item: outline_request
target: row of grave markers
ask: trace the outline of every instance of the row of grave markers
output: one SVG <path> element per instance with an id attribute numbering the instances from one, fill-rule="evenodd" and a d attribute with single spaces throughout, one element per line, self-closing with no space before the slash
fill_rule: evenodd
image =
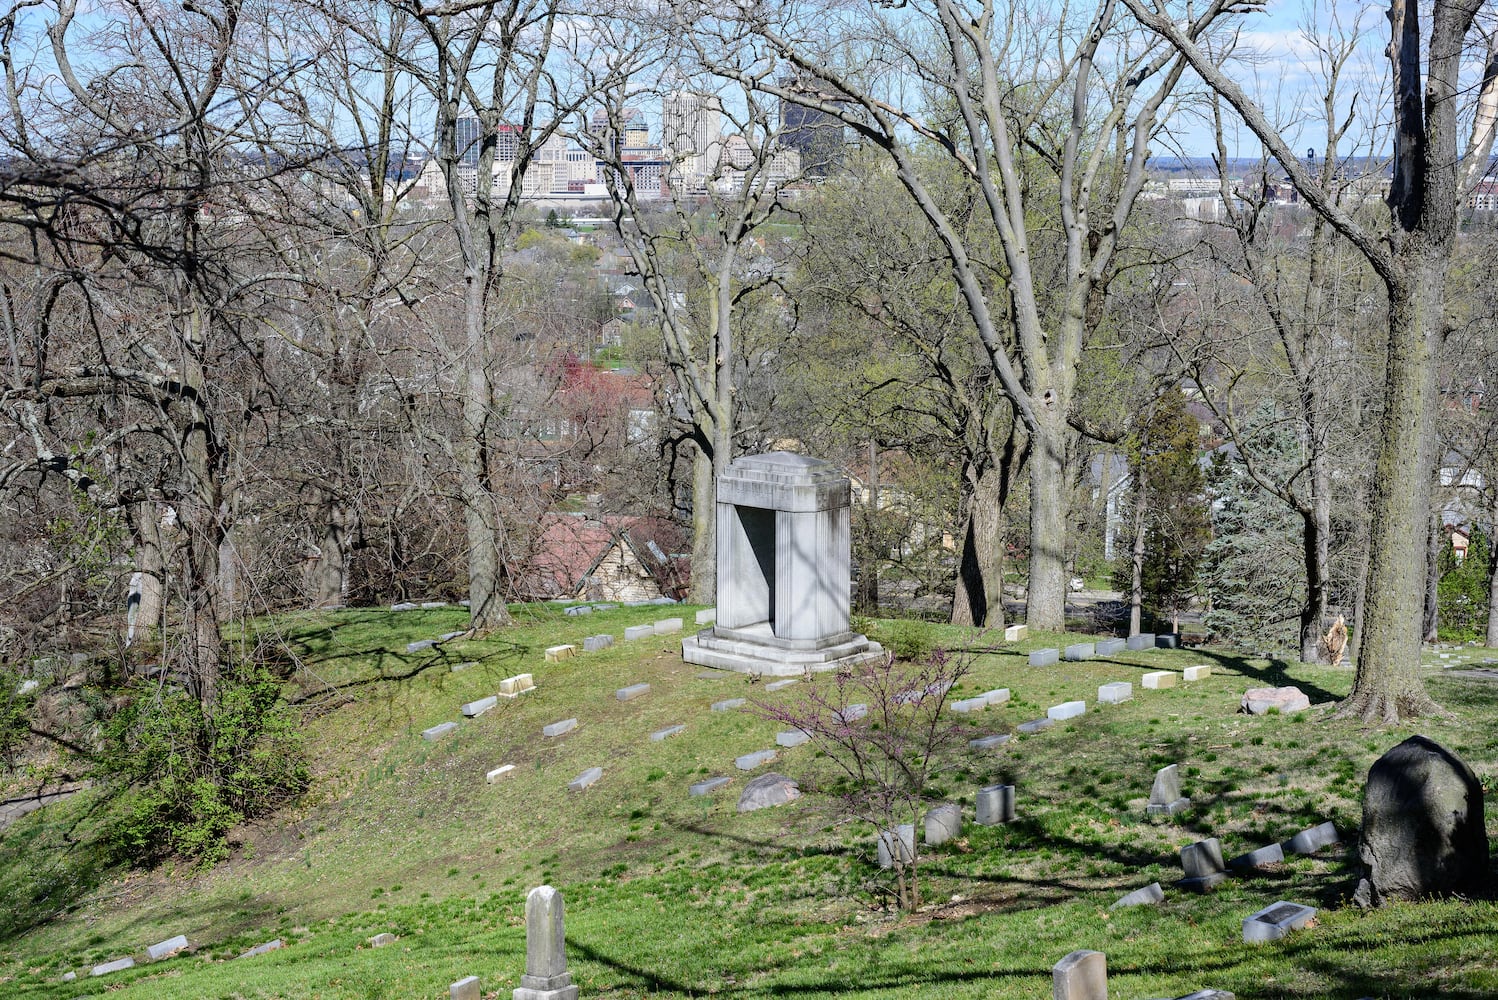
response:
<path id="1" fill-rule="evenodd" d="M 177 935 L 161 942 L 148 946 L 146 950 L 147 960 L 154 962 L 164 960 L 185 952 L 191 947 L 186 935 Z M 92 977 L 103 976 L 133 968 L 137 964 L 133 956 L 126 956 L 93 966 L 88 975 Z M 284 940 L 277 938 L 250 949 L 237 957 L 241 959 L 264 954 L 284 947 Z M 61 976 L 62 981 L 71 982 L 77 978 L 77 972 L 69 971 Z"/>

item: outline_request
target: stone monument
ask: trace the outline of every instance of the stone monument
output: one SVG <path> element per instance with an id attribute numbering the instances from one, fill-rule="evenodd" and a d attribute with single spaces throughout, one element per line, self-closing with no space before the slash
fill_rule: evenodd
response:
<path id="1" fill-rule="evenodd" d="M 579 989 L 571 980 L 567 967 L 565 951 L 564 906 L 561 893 L 548 884 L 530 890 L 526 902 L 526 973 L 522 975 L 520 987 L 513 990 L 513 1000 L 577 1000 Z"/>
<path id="2" fill-rule="evenodd" d="M 683 658 L 688 662 L 752 674 L 788 676 L 855 665 L 884 655 L 881 646 L 849 630 L 850 590 L 850 483 L 828 462 L 787 452 L 775 452 L 736 459 L 717 481 L 717 622 L 683 641 Z"/>

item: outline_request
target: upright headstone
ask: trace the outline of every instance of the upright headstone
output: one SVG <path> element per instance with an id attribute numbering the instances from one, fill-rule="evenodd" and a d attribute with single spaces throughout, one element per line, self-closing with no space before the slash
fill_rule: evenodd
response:
<path id="1" fill-rule="evenodd" d="M 955 839 L 960 836 L 962 820 L 961 807 L 954 803 L 946 803 L 933 807 L 924 817 L 924 842 L 929 846 L 936 846 Z"/>
<path id="2" fill-rule="evenodd" d="M 1067 955 L 1053 967 L 1053 1000 L 1108 1000 L 1106 957 L 1100 951 L 1078 950 Z"/>
<path id="3" fill-rule="evenodd" d="M 1126 640 L 1121 638 L 1109 638 L 1111 639 L 1098 640 L 1095 644 L 1095 651 L 1097 655 L 1102 656 L 1112 655 L 1126 648 Z"/>
<path id="4" fill-rule="evenodd" d="M 1142 905 L 1154 905 L 1164 901 L 1163 890 L 1159 882 L 1155 882 L 1140 889 L 1135 890 L 1119 898 L 1110 908 L 1116 909 Z"/>
<path id="5" fill-rule="evenodd" d="M 526 903 L 526 972 L 521 978 L 521 986 L 513 991 L 513 1000 L 577 1000 L 579 989 L 572 981 L 567 969 L 565 950 L 564 906 L 562 894 L 548 884 L 529 891 Z"/>
<path id="6" fill-rule="evenodd" d="M 688 662 L 754 674 L 799 675 L 806 670 L 831 670 L 881 658 L 882 647 L 849 629 L 850 594 L 850 482 L 827 462 L 783 451 L 735 459 L 717 482 L 717 612 L 715 624 L 683 640 L 683 658 Z"/>
<path id="7" fill-rule="evenodd" d="M 1146 812 L 1152 816 L 1162 815 L 1171 816 L 1190 807 L 1190 799 L 1182 796 L 1178 765 L 1172 764 L 1160 769 L 1155 776 Z"/>
<path id="8" fill-rule="evenodd" d="M 1363 818 L 1359 849 L 1363 875 L 1353 901 L 1362 906 L 1377 906 L 1390 899 L 1410 899 L 1449 893 L 1472 894 L 1486 879 L 1489 864 L 1482 785 L 1468 765 L 1435 741 L 1419 735 L 1410 737 L 1383 755 L 1370 769 L 1363 798 Z"/>
<path id="9" fill-rule="evenodd" d="M 1090 642 L 1068 645 L 1064 651 L 1064 659 L 1072 662 L 1091 660 L 1095 653 L 1095 643 Z"/>
<path id="10" fill-rule="evenodd" d="M 882 830 L 876 839 L 876 849 L 878 866 L 882 869 L 894 868 L 897 860 L 904 865 L 913 861 L 915 856 L 915 831 L 914 824 L 899 824 L 895 830 Z"/>
<path id="11" fill-rule="evenodd" d="M 1057 664 L 1060 651 L 1051 647 L 1031 651 L 1028 657 L 1028 666 L 1047 666 Z"/>
<path id="12" fill-rule="evenodd" d="M 1219 841 L 1215 838 L 1207 839 L 1181 848 L 1180 855 L 1185 877 L 1176 884 L 1183 888 L 1199 892 L 1209 892 L 1226 879 Z"/>
<path id="13" fill-rule="evenodd" d="M 1015 789 L 1013 785 L 991 785 L 980 789 L 976 797 L 976 822 L 981 825 L 994 825 L 1012 822 L 1015 818 Z"/>
<path id="14" fill-rule="evenodd" d="M 482 995 L 479 977 L 471 975 L 455 982 L 450 985 L 450 1000 L 481 1000 Z"/>
<path id="15" fill-rule="evenodd" d="M 1125 642 L 1125 649 L 1132 651 L 1136 651 L 1154 648 L 1155 644 L 1155 636 L 1152 634 L 1138 634 L 1127 638 Z"/>

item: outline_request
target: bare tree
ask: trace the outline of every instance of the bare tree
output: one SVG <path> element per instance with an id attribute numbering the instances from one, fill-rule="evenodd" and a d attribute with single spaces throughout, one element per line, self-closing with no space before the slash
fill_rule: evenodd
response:
<path id="1" fill-rule="evenodd" d="M 1394 172 L 1387 198 L 1388 224 L 1370 228 L 1330 198 L 1256 102 L 1199 43 L 1179 26 L 1163 4 L 1124 0 L 1134 15 L 1190 61 L 1192 69 L 1231 106 L 1276 159 L 1306 203 L 1366 258 L 1385 286 L 1388 295 L 1387 354 L 1380 447 L 1373 480 L 1367 604 L 1361 624 L 1355 688 L 1339 710 L 1342 715 L 1388 722 L 1437 710 L 1417 674 L 1426 560 L 1425 533 L 1435 438 L 1436 360 L 1447 332 L 1446 285 L 1461 212 L 1468 193 L 1487 168 L 1498 121 L 1498 35 L 1486 40 L 1466 151 L 1459 150 L 1463 59 L 1482 3 L 1435 1 L 1428 32 L 1422 28 L 1420 5 L 1413 0 L 1391 0 L 1389 58 L 1392 71 Z"/>

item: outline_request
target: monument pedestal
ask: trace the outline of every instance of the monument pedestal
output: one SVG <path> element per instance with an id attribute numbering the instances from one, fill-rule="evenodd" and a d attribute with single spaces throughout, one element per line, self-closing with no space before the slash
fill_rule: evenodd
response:
<path id="1" fill-rule="evenodd" d="M 791 676 L 861 664 L 884 656 L 881 646 L 850 630 L 850 483 L 830 463 L 784 451 L 736 459 L 717 481 L 717 623 L 683 640 L 683 657 L 687 662 L 752 674 Z"/>

